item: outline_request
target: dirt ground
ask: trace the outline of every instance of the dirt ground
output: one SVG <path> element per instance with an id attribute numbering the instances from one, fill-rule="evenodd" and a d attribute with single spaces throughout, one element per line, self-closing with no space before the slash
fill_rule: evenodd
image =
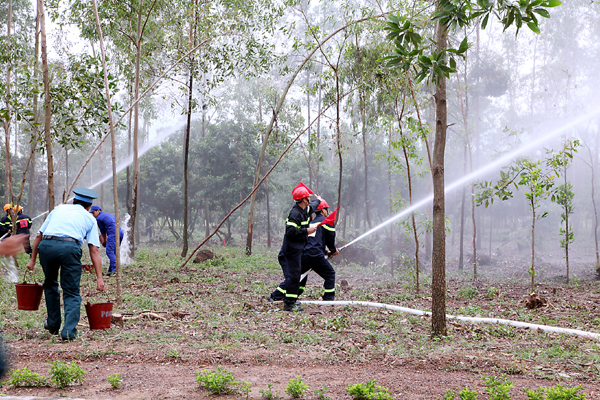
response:
<path id="1" fill-rule="evenodd" d="M 311 390 L 326 387 L 328 396 L 333 399 L 349 399 L 345 389 L 350 385 L 375 379 L 377 383 L 390 389 L 397 399 L 417 400 L 438 399 L 449 388 L 471 388 L 485 394 L 485 386 L 482 379 L 492 371 L 492 366 L 510 355 L 491 355 L 470 362 L 463 371 L 447 371 L 448 359 L 383 359 L 363 363 L 325 364 L 300 351 L 292 356 L 270 352 L 260 354 L 236 355 L 236 364 L 219 362 L 217 354 L 202 352 L 197 357 L 186 362 L 165 362 L 150 352 L 145 352 L 135 357 L 107 356 L 100 360 L 81 360 L 81 367 L 88 372 L 83 384 L 60 390 L 55 388 L 39 388 L 3 389 L 0 393 L 16 396 L 63 396 L 87 398 L 134 399 L 199 399 L 207 397 L 207 391 L 198 388 L 194 380 L 195 372 L 205 369 L 214 369 L 215 364 L 222 365 L 233 373 L 237 380 L 252 382 L 253 388 L 250 398 L 261 399 L 259 389 L 267 390 L 266 381 L 273 384 L 273 393 L 278 392 L 285 398 L 290 398 L 284 393 L 287 382 L 299 374 L 310 388 L 304 398 L 316 398 Z M 33 349 L 23 343 L 15 345 L 15 368 L 28 368 L 43 374 L 49 369 L 46 359 L 55 359 L 55 351 L 64 354 L 66 359 L 70 359 L 69 355 L 80 352 L 85 345 L 78 343 L 58 344 L 46 354 L 43 349 Z M 551 387 L 559 381 L 565 386 L 582 385 L 588 399 L 600 399 L 600 387 L 597 382 L 589 382 L 565 377 L 557 381 L 525 375 L 509 376 L 514 385 L 512 399 L 527 399 L 521 388 Z M 113 373 L 121 373 L 124 379 L 119 389 L 113 389 L 107 381 L 106 376 Z M 218 396 L 224 399 L 239 399 L 241 394 Z"/>
<path id="2" fill-rule="evenodd" d="M 134 277 L 124 285 L 139 298 L 151 292 L 169 302 L 174 310 L 191 311 L 176 319 L 165 314 L 165 320 L 142 319 L 132 320 L 123 327 L 100 332 L 83 328 L 76 342 L 61 343 L 44 331 L 37 322 L 29 324 L 8 318 L 4 325 L 13 368 L 26 368 L 47 376 L 51 360 L 77 361 L 87 373 L 83 383 L 65 388 L 0 388 L 0 396 L 62 396 L 92 399 L 201 399 L 209 394 L 195 383 L 195 373 L 223 366 L 234 374 L 236 380 L 252 383 L 251 399 L 259 399 L 269 383 L 280 398 L 291 398 L 285 391 L 288 381 L 299 374 L 309 388 L 303 398 L 319 399 L 313 391 L 325 388 L 329 399 L 351 399 L 345 389 L 350 385 L 375 379 L 397 399 L 418 400 L 437 400 L 449 389 L 475 389 L 486 399 L 484 377 L 503 375 L 514 384 L 511 400 L 527 400 L 522 388 L 582 385 L 587 400 L 600 399 L 600 348 L 597 340 L 527 331 L 453 323 L 449 324 L 449 339 L 436 342 L 429 338 L 430 319 L 383 310 L 307 305 L 305 312 L 290 314 L 280 312 L 281 304 L 268 303 L 258 293 L 266 294 L 280 278 L 280 272 L 271 266 L 259 271 L 248 266 L 257 289 L 227 286 L 236 297 L 234 303 L 219 303 L 218 296 L 207 300 L 206 295 L 225 292 L 218 282 L 239 278 L 240 283 L 250 279 L 236 267 L 224 272 L 222 267 L 190 266 L 185 274 L 202 276 L 198 281 L 184 282 L 181 275 L 172 276 L 162 270 L 154 275 L 150 291 L 145 287 L 143 275 Z M 519 303 L 528 289 L 527 273 L 513 271 L 508 260 L 482 267 L 482 277 L 476 281 L 452 273 L 453 263 L 449 263 L 447 308 L 450 314 L 457 312 L 544 323 L 599 332 L 600 291 L 587 264 L 573 265 L 576 285 L 566 285 L 549 264 L 540 269 L 539 292 L 549 303 L 541 310 L 523 311 Z M 431 300 L 425 287 L 422 295 L 408 295 L 401 282 L 385 279 L 376 279 L 362 271 L 338 264 L 338 280 L 347 279 L 350 287 L 339 291 L 337 300 L 366 300 L 430 310 Z M 107 382 L 107 375 L 121 373 L 125 379 L 117 390 Z M 320 282 L 316 278 L 313 291 L 307 290 L 306 299 L 317 300 Z M 510 279 L 494 280 L 493 275 L 501 270 L 514 272 Z M 478 292 L 474 299 L 467 299 L 461 292 L 467 286 Z M 218 396 L 224 399 L 244 398 L 240 393 Z M 314 335 L 307 338 L 297 336 L 300 331 Z M 189 303 L 194 296 L 205 299 Z M 208 321 L 216 313 L 220 319 Z M 231 336 L 239 330 L 243 336 Z M 148 341 L 154 335 L 161 339 Z"/>

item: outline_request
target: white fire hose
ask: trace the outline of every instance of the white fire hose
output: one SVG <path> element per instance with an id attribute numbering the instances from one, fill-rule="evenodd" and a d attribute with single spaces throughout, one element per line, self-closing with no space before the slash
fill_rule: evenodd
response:
<path id="1" fill-rule="evenodd" d="M 543 331 L 576 335 L 596 339 L 600 339 L 600 334 L 591 332 L 584 331 L 577 329 L 571 329 L 555 327 L 510 320 L 493 318 L 488 318 L 470 317 L 447 315 L 447 319 L 454 319 L 467 322 L 479 322 L 497 324 L 507 325 L 521 328 L 538 329 Z M 424 316 L 430 316 L 431 312 L 380 303 L 361 301 L 308 301 L 302 300 L 302 304 L 331 305 L 360 305 L 399 311 L 415 315 Z"/>

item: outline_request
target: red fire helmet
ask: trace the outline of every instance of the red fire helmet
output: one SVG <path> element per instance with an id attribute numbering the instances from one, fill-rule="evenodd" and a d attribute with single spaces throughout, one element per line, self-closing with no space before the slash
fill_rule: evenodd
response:
<path id="1" fill-rule="evenodd" d="M 293 199 L 296 200 L 300 200 L 306 197 L 309 197 L 310 193 L 308 189 L 304 187 L 300 186 L 300 187 L 295 188 L 292 193 Z"/>
<path id="2" fill-rule="evenodd" d="M 323 199 L 317 207 L 317 210 L 326 209 L 324 208 L 329 208 L 329 206 L 327 202 Z"/>

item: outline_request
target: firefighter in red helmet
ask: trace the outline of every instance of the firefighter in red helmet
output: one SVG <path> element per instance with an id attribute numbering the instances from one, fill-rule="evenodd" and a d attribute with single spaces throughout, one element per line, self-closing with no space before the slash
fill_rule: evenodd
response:
<path id="1" fill-rule="evenodd" d="M 298 296 L 301 273 L 301 262 L 303 250 L 307 242 L 308 236 L 316 231 L 317 227 L 309 227 L 309 215 L 317 208 L 320 203 L 320 197 L 310 202 L 309 197 L 313 192 L 300 182 L 292 192 L 292 197 L 296 204 L 292 208 L 286 220 L 286 228 L 282 246 L 278 256 L 278 259 L 283 271 L 285 279 L 284 283 L 277 288 L 275 292 L 280 295 L 284 295 L 284 311 L 301 311 L 304 309 L 296 304 Z M 269 299 L 273 298 L 272 294 Z"/>

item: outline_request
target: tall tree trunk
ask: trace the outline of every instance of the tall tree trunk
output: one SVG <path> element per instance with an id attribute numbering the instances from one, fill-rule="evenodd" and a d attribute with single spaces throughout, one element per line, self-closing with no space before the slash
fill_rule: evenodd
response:
<path id="1" fill-rule="evenodd" d="M 337 203 L 339 207 L 341 204 L 341 191 L 342 187 L 343 165 L 343 161 L 341 141 L 340 113 L 340 98 L 339 75 L 339 67 L 335 69 L 336 89 L 336 138 L 337 150 L 339 162 L 339 168 L 338 191 L 337 195 L 338 200 Z M 346 217 L 344 220 L 344 232 L 345 234 L 346 221 Z M 336 216 L 336 224 L 339 218 L 339 213 Z M 347 211 L 343 214 L 347 217 Z"/>
<path id="2" fill-rule="evenodd" d="M 532 244 L 531 242 L 532 250 L 532 257 L 530 273 L 531 279 L 531 292 L 534 292 L 535 288 L 535 228 L 536 214 L 534 204 L 535 206 L 535 200 L 534 202 L 535 197 L 531 197 L 533 198 L 530 200 L 532 212 Z"/>
<path id="3" fill-rule="evenodd" d="M 109 120 L 109 126 L 111 138 L 112 162 L 113 193 L 115 220 L 115 226 L 116 250 L 115 248 L 116 256 L 117 286 L 116 294 L 117 298 L 117 304 L 120 306 L 122 302 L 121 288 L 122 284 L 122 273 L 120 261 L 120 248 L 119 215 L 118 190 L 118 186 L 116 162 L 116 141 L 114 129 L 114 122 L 112 113 L 110 93 L 108 76 L 109 74 L 107 69 L 104 51 L 103 38 L 102 32 L 99 19 L 96 0 L 93 0 L 94 10 L 97 29 L 99 37 L 99 42 L 101 53 L 104 76 L 105 93 L 106 97 Z"/>
<path id="4" fill-rule="evenodd" d="M 569 250 L 569 215 L 570 213 L 568 199 L 568 190 L 567 183 L 568 185 L 567 176 L 567 166 L 565 163 L 563 172 L 564 174 L 564 179 L 565 201 L 564 207 L 565 223 L 565 249 L 566 271 L 566 283 L 569 284 Z"/>
<path id="5" fill-rule="evenodd" d="M 133 167 L 132 182 L 131 213 L 129 221 L 129 233 L 130 257 L 134 258 L 136 249 L 135 242 L 135 232 L 137 215 L 138 195 L 139 186 L 138 182 L 138 178 L 140 170 L 140 165 L 138 155 L 139 121 L 139 102 L 134 105 L 134 120 L 133 143 Z M 139 0 L 138 19 L 137 24 L 135 77 L 134 96 L 137 100 L 139 96 L 140 76 L 140 70 L 142 39 L 142 10 L 143 0 Z"/>
<path id="6" fill-rule="evenodd" d="M 311 159 L 311 153 L 312 155 L 310 139 L 311 141 L 311 126 L 310 121 L 311 123 L 310 104 L 310 70 L 311 69 L 307 68 L 307 77 L 306 81 L 307 87 L 307 117 L 308 125 L 307 136 L 308 158 L 309 180 L 309 187 L 313 187 L 313 183 L 312 179 L 313 175 Z"/>
<path id="7" fill-rule="evenodd" d="M 432 248 L 432 336 L 443 336 L 447 335 L 446 310 L 445 243 L 445 209 L 444 176 L 444 162 L 447 125 L 447 107 L 446 80 L 445 76 L 441 75 L 435 94 L 436 112 L 436 133 L 435 137 L 432 162 L 433 166 L 432 175 L 434 197 L 433 201 L 433 225 Z M 446 25 L 438 22 L 436 29 L 436 46 L 438 53 L 445 51 L 447 44 L 447 38 L 448 34 Z M 441 12 L 439 3 L 437 7 Z"/>
<path id="8" fill-rule="evenodd" d="M 459 256 L 459 265 L 458 267 L 459 271 L 463 271 L 464 261 L 464 236 L 465 214 L 465 207 L 466 187 L 463 186 L 462 191 L 461 205 L 460 218 L 460 223 Z M 463 170 L 466 177 L 467 172 L 467 143 L 465 142 L 464 152 L 463 157 L 464 157 Z"/>
<path id="9" fill-rule="evenodd" d="M 34 137 L 36 139 L 31 141 L 31 159 L 29 173 L 28 198 L 27 209 L 31 215 L 36 215 L 36 210 L 34 206 L 35 168 L 36 164 L 36 152 L 38 133 L 39 114 L 38 105 L 38 98 L 39 96 L 36 91 L 33 95 L 33 101 L 34 123 L 36 127 Z M 34 59 L 34 77 L 35 87 L 38 88 L 39 76 L 39 52 L 40 48 L 39 31 L 40 21 L 39 4 L 36 4 L 36 19 L 35 36 Z"/>
<path id="10" fill-rule="evenodd" d="M 47 47 L 44 11 L 44 0 L 38 0 L 38 5 L 40 18 L 42 67 L 43 73 L 45 118 L 44 127 L 44 135 L 47 159 L 48 179 L 47 202 L 48 200 L 48 212 L 52 211 L 55 206 L 54 175 L 53 154 L 51 132 L 51 106 L 49 80 L 49 76 L 47 56 Z"/>
<path id="11" fill-rule="evenodd" d="M 598 234 L 599 222 L 597 208 L 595 198 L 595 172 L 600 145 L 600 138 L 596 137 L 595 140 L 595 153 L 592 157 L 592 153 L 588 146 L 589 155 L 590 153 L 591 169 L 591 196 L 594 212 L 594 241 L 595 245 L 596 265 L 596 270 L 600 276 L 600 256 L 598 240 Z"/>
<path id="12" fill-rule="evenodd" d="M 270 220 L 270 209 L 269 188 L 269 182 L 268 177 L 265 182 L 266 186 L 266 198 L 267 220 L 267 247 L 270 248 L 272 239 L 271 233 Z"/>
<path id="13" fill-rule="evenodd" d="M 131 164 L 127 166 L 126 173 L 126 186 L 127 190 L 126 199 L 126 203 L 127 213 L 131 216 L 132 212 L 131 208 L 132 202 L 132 185 L 131 181 L 132 173 L 132 169 Z M 127 147 L 127 154 L 129 158 L 132 154 L 132 123 L 133 113 L 131 109 L 129 113 L 128 124 Z M 130 102 L 132 102 L 133 97 L 133 93 L 135 89 L 135 82 L 133 79 L 129 88 Z"/>
<path id="14" fill-rule="evenodd" d="M 394 211 L 393 202 L 392 174 L 392 164 L 388 159 L 388 169 L 387 173 L 388 177 L 388 198 L 390 211 L 390 215 L 392 215 Z M 390 270 L 392 278 L 394 278 L 395 262 L 394 235 L 394 230 L 393 228 L 395 224 L 390 224 Z M 388 146 L 388 154 L 392 155 L 392 131 L 391 127 L 389 131 Z"/>
<path id="15" fill-rule="evenodd" d="M 321 63 L 320 71 L 319 75 L 318 94 L 318 112 L 316 132 L 316 149 L 319 154 L 320 151 L 320 122 L 322 110 L 322 92 L 321 77 L 323 70 L 323 63 Z M 319 173 L 320 163 L 316 163 L 315 180 L 315 189 L 318 194 L 319 192 Z"/>
<path id="16" fill-rule="evenodd" d="M 10 141 L 11 114 L 10 113 L 10 94 L 11 84 L 10 86 L 12 67 L 10 59 L 9 57 L 7 61 L 6 84 L 6 119 L 3 118 L 3 124 L 5 135 L 5 200 L 8 204 L 13 202 L 12 189 L 11 162 Z M 8 0 L 7 36 L 7 49 L 10 53 L 11 47 L 11 38 L 12 16 L 12 0 Z"/>
<path id="17" fill-rule="evenodd" d="M 189 194 L 189 177 L 188 164 L 190 139 L 191 119 L 193 104 L 193 81 L 195 58 L 192 56 L 190 60 L 190 67 L 188 105 L 187 125 L 185 134 L 183 159 L 184 165 L 184 199 L 183 222 L 183 227 L 182 248 L 181 257 L 185 257 L 187 255 L 188 247 L 188 212 L 189 202 L 188 198 Z M 190 31 L 190 35 L 192 38 L 191 48 L 195 47 L 196 43 L 196 28 L 194 15 L 197 15 L 196 2 L 192 0 L 193 13 Z"/>
<path id="18" fill-rule="evenodd" d="M 194 60 L 192 56 L 192 65 L 190 69 L 189 86 L 188 107 L 187 124 L 184 141 L 184 153 L 183 157 L 184 171 L 184 198 L 183 221 L 183 235 L 182 239 L 183 243 L 181 257 L 185 257 L 187 255 L 188 247 L 188 205 L 189 185 L 188 178 L 189 174 L 188 169 L 189 147 L 190 139 L 191 119 L 193 100 L 193 64 Z"/>

